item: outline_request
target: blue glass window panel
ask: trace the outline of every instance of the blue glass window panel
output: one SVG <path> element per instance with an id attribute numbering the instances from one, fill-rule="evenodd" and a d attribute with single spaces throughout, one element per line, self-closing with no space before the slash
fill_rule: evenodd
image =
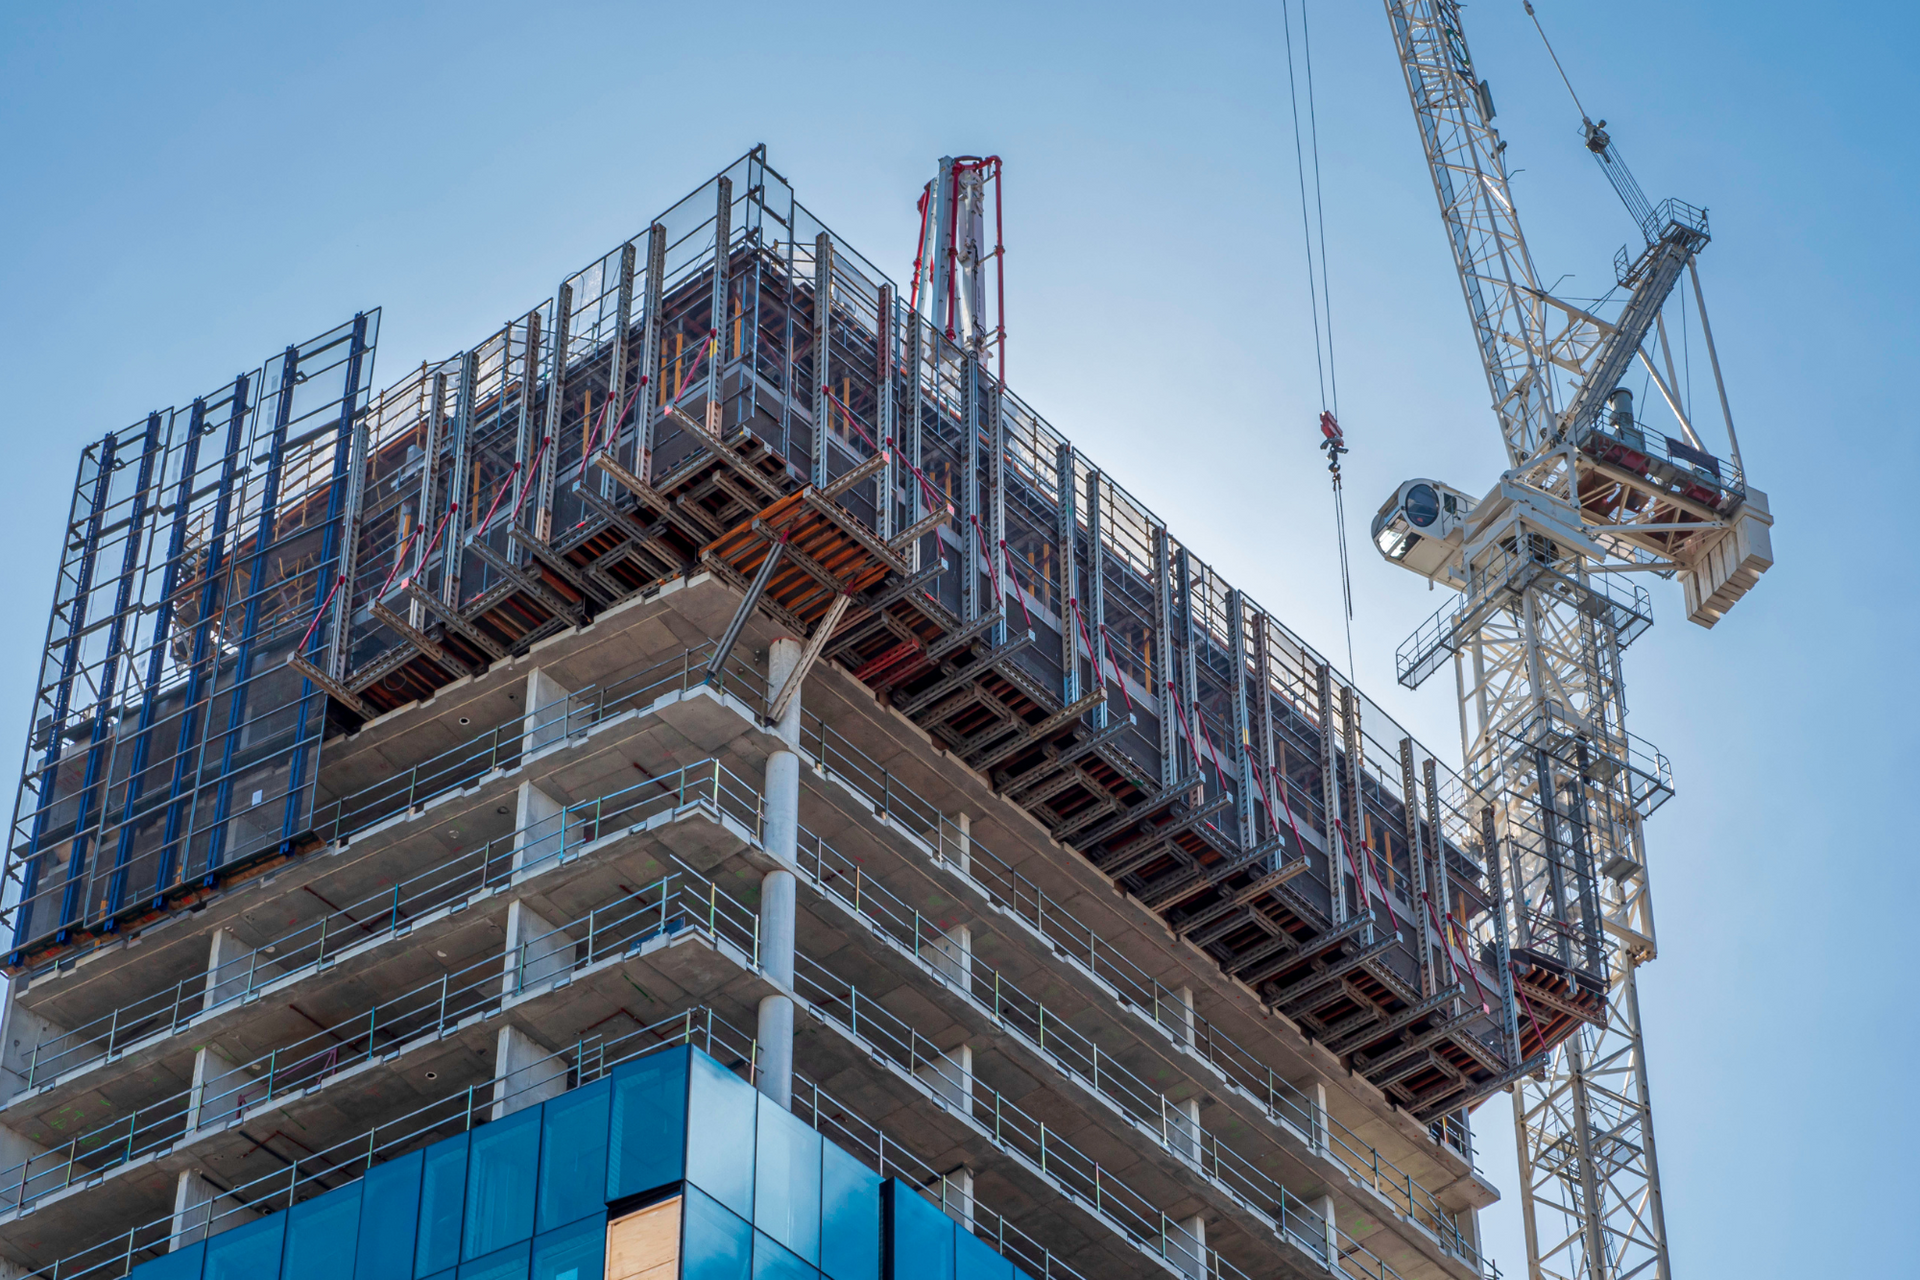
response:
<path id="1" fill-rule="evenodd" d="M 852 1156 L 830 1142 L 823 1142 L 820 1268 L 833 1280 L 878 1280 L 881 1262 L 881 1178 Z"/>
<path id="2" fill-rule="evenodd" d="M 763 1233 L 756 1230 L 754 1234 L 752 1271 L 752 1280 L 819 1280 L 819 1271 Z"/>
<path id="3" fill-rule="evenodd" d="M 689 1186 L 685 1189 L 681 1280 L 750 1280 L 753 1229 L 747 1222 L 695 1187 Z"/>
<path id="4" fill-rule="evenodd" d="M 544 1104 L 536 1230 L 544 1232 L 587 1215 L 604 1211 L 607 1176 L 607 1141 L 612 1083 L 604 1080 L 566 1093 Z"/>
<path id="5" fill-rule="evenodd" d="M 199 1280 L 205 1249 L 205 1242 L 199 1242 L 140 1264 L 131 1273 L 132 1280 Z"/>
<path id="6" fill-rule="evenodd" d="M 603 1213 L 536 1237 L 533 1243 L 533 1265 L 532 1280 L 602 1280 L 606 1247 L 606 1220 Z"/>
<path id="7" fill-rule="evenodd" d="M 357 1181 L 294 1206 L 287 1214 L 287 1240 L 281 1280 L 346 1280 L 353 1275 L 361 1207 L 362 1183 Z"/>
<path id="8" fill-rule="evenodd" d="M 758 1095 L 753 1214 L 755 1226 L 813 1267 L 819 1263 L 822 1139 L 814 1129 L 764 1095 Z"/>
<path id="9" fill-rule="evenodd" d="M 543 1107 L 530 1107 L 476 1129 L 470 1134 L 462 1259 L 474 1259 L 530 1238 L 534 1233 L 535 1200 Z"/>
<path id="10" fill-rule="evenodd" d="M 420 1199 L 419 1222 L 414 1271 L 416 1276 L 425 1277 L 456 1265 L 459 1260 L 469 1134 L 463 1133 L 455 1138 L 443 1141 L 425 1149 Z"/>
<path id="11" fill-rule="evenodd" d="M 354 1280 L 411 1280 L 423 1161 L 422 1152 L 416 1152 L 374 1167 L 362 1179 L 362 1205 Z"/>
<path id="12" fill-rule="evenodd" d="M 954 1280 L 954 1244 L 955 1226 L 952 1220 L 912 1189 L 889 1178 L 883 1188 L 888 1224 L 887 1280 Z"/>
<path id="13" fill-rule="evenodd" d="M 208 1238 L 202 1273 L 203 1280 L 258 1280 L 279 1274 L 286 1214 L 276 1213 Z"/>
<path id="14" fill-rule="evenodd" d="M 458 1271 L 458 1280 L 527 1280 L 530 1262 L 531 1239 L 523 1239 L 517 1243 L 475 1259 L 463 1262 Z"/>
<path id="15" fill-rule="evenodd" d="M 622 1065 L 613 1074 L 608 1170 L 605 1201 L 613 1201 L 678 1182 L 685 1176 L 686 1087 L 690 1049 L 677 1048 Z"/>
<path id="16" fill-rule="evenodd" d="M 750 1219 L 753 1211 L 755 1130 L 759 1092 L 705 1053 L 691 1054 L 687 1117 L 686 1180 L 702 1188 L 739 1216 Z"/>
<path id="17" fill-rule="evenodd" d="M 955 1280 L 1013 1280 L 1013 1265 L 970 1231 L 960 1226 L 955 1233 Z"/>

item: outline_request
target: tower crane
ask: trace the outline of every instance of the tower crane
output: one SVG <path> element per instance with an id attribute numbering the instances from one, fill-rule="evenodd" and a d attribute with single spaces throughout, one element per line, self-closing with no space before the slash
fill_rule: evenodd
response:
<path id="1" fill-rule="evenodd" d="M 1667 760 L 1627 728 L 1621 654 L 1652 622 L 1648 580 L 1679 578 L 1689 620 L 1711 628 L 1772 563 L 1767 498 L 1746 479 L 1695 261 L 1710 241 L 1706 212 L 1674 199 L 1651 205 L 1626 168 L 1603 122 L 1584 121 L 1584 139 L 1636 223 L 1644 247 L 1616 256 L 1613 301 L 1579 307 L 1543 287 L 1521 230 L 1489 83 L 1475 71 L 1456 0 L 1386 0 L 1386 10 L 1506 453 L 1507 469 L 1479 496 L 1424 477 L 1402 483 L 1374 517 L 1371 536 L 1383 557 L 1458 593 L 1399 648 L 1398 679 L 1411 689 L 1450 662 L 1459 694 L 1464 774 L 1482 855 L 1507 888 L 1500 921 L 1521 1006 L 1580 1011 L 1556 1043 L 1527 1043 L 1525 1057 L 1548 1063 L 1512 1090 L 1530 1275 L 1537 1280 L 1624 1280 L 1635 1275 L 1671 1276 L 1635 975 L 1658 953 L 1643 822 L 1673 791 Z M 1685 277 L 1707 345 L 1722 412 L 1710 445 L 1680 395 L 1663 312 Z M 1673 422 L 1649 423 L 1621 381 L 1639 364 Z M 1513 1026 L 1515 1061 L 1525 1034 Z"/>

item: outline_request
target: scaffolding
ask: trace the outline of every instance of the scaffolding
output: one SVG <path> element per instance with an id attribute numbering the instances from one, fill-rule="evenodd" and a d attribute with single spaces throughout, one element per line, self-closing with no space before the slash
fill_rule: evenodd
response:
<path id="1" fill-rule="evenodd" d="M 294 853 L 308 832 L 325 709 L 319 690 L 286 665 L 290 655 L 319 641 L 308 621 L 327 606 L 342 548 L 353 424 L 364 407 L 378 324 L 376 311 L 283 352 L 186 407 L 163 410 L 84 449 L 64 535 L 11 843 L 8 887 L 16 964 L 23 948 L 114 931 L 217 879 L 226 867 Z"/>
<path id="2" fill-rule="evenodd" d="M 90 446 L 81 463 L 8 859 L 12 972 L 38 972 L 143 921 L 343 838 L 324 758 L 332 740 L 676 580 L 709 573 L 741 592 L 741 614 L 710 655 L 715 674 L 754 609 L 840 667 L 1202 950 L 1267 1008 L 1282 1012 L 1456 1149 L 1467 1150 L 1464 1111 L 1529 1071 L 1603 1005 L 1568 996 L 1554 957 L 1523 949 L 1529 925 L 1503 892 L 1503 860 L 1460 780 L 1277 618 L 1218 575 L 1159 518 L 1001 383 L 976 344 L 955 343 L 805 207 L 757 148 L 471 349 L 419 367 L 383 392 L 369 390 L 377 312 L 285 352 L 225 390 Z M 1515 974 L 1543 970 L 1516 1002 Z"/>

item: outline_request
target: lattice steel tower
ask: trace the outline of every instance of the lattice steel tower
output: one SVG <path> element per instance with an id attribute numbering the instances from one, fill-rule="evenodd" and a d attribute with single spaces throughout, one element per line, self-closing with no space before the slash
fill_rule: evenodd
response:
<path id="1" fill-rule="evenodd" d="M 1672 793 L 1667 761 L 1627 729 L 1620 654 L 1652 621 L 1643 575 L 1682 579 L 1690 620 L 1710 628 L 1771 563 L 1766 496 L 1746 483 L 1716 356 L 1712 359 L 1727 444 L 1722 458 L 1700 438 L 1680 396 L 1662 310 L 1686 273 L 1709 354 L 1713 351 L 1695 260 L 1709 239 L 1705 212 L 1671 199 L 1654 208 L 1640 192 L 1601 124 L 1586 123 L 1586 143 L 1639 225 L 1645 249 L 1617 256 L 1614 305 L 1575 306 L 1543 290 L 1517 219 L 1489 84 L 1475 72 L 1454 0 L 1387 0 L 1388 15 L 1510 465 L 1480 499 L 1429 479 L 1404 482 L 1375 517 L 1372 534 L 1383 556 L 1460 592 L 1400 648 L 1399 680 L 1410 689 L 1451 660 L 1459 688 L 1465 778 L 1478 808 L 1484 857 L 1510 891 L 1497 942 L 1516 997 L 1503 1012 L 1514 1056 L 1535 1068 L 1513 1091 L 1531 1276 L 1612 1280 L 1670 1273 L 1636 985 L 1637 968 L 1657 954 L 1642 821 Z M 1640 420 L 1621 379 L 1637 360 L 1661 392 L 1672 427 Z M 1644 348 L 1652 338 L 1666 372 Z"/>

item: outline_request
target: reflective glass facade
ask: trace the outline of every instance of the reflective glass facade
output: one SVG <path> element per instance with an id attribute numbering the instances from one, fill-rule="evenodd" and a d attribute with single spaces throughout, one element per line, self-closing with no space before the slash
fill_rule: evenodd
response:
<path id="1" fill-rule="evenodd" d="M 603 1079 L 377 1166 L 363 1178 L 139 1266 L 137 1280 L 676 1280 L 1023 1280 L 1010 1263 L 909 1187 L 879 1176 L 703 1052 L 682 1046 L 625 1064 Z M 645 1233 L 609 1245 L 609 1234 L 665 1205 L 675 1211 L 651 1214 Z"/>

